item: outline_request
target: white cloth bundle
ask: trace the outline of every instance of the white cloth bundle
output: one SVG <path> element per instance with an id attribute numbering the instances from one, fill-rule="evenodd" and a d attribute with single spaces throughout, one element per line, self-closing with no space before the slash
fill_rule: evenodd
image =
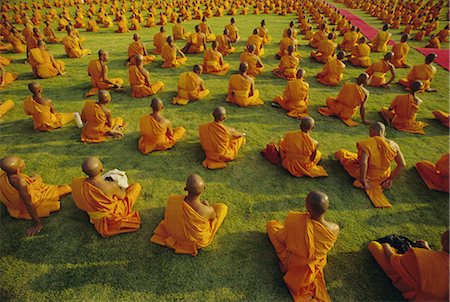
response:
<path id="1" fill-rule="evenodd" d="M 109 177 L 113 179 L 113 181 L 119 185 L 120 187 L 125 189 L 129 187 L 128 180 L 126 173 L 117 169 L 115 169 L 107 172 L 103 175 L 103 179 L 105 179 Z"/>

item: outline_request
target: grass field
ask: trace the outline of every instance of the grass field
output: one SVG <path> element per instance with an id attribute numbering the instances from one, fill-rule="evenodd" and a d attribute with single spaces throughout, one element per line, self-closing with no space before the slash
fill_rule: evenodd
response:
<path id="1" fill-rule="evenodd" d="M 389 128 L 387 135 L 399 144 L 406 158 L 407 169 L 386 194 L 393 205 L 391 209 L 375 209 L 364 192 L 352 186 L 352 181 L 332 155 L 341 147 L 356 151 L 355 142 L 368 136 L 368 126 L 361 125 L 350 129 L 337 119 L 324 117 L 317 113 L 317 108 L 324 104 L 327 96 L 336 95 L 341 87 L 325 87 L 315 81 L 314 76 L 323 66 L 308 59 L 311 49 L 301 40 L 302 67 L 306 70 L 310 88 L 310 114 L 318 122 L 312 136 L 318 140 L 323 157 L 322 164 L 331 176 L 322 179 L 294 178 L 286 171 L 265 161 L 259 152 L 267 143 L 279 140 L 286 131 L 298 129 L 298 121 L 287 116 L 284 111 L 270 107 L 270 101 L 283 91 L 286 81 L 274 77 L 270 71 L 279 63 L 274 59 L 283 30 L 295 16 L 250 15 L 235 17 L 241 36 L 236 53 L 225 58 L 235 71 L 238 66 L 240 52 L 252 30 L 264 19 L 274 39 L 266 48 L 265 71 L 255 82 L 266 105 L 254 108 L 239 108 L 225 103 L 228 76 L 203 75 L 211 94 L 207 99 L 183 107 L 169 104 L 175 94 L 178 75 L 202 62 L 202 55 L 189 55 L 188 64 L 179 69 L 161 69 L 161 57 L 148 66 L 153 81 L 160 80 L 166 84 L 164 91 L 158 95 L 165 103 L 165 116 L 176 126 L 185 126 L 188 135 L 170 151 L 142 155 L 137 148 L 139 133 L 139 118 L 148 113 L 151 98 L 131 99 L 129 88 L 125 94 L 112 93 L 111 110 L 115 116 L 122 116 L 129 124 L 123 139 L 93 145 L 80 143 L 80 130 L 73 124 L 51 133 L 40 133 L 33 130 L 31 118 L 23 113 L 23 99 L 29 94 L 26 85 L 33 80 L 30 66 L 24 64 L 24 54 L 2 54 L 15 60 L 6 70 L 20 74 L 18 80 L 0 92 L 0 100 L 12 99 L 17 106 L 0 121 L 0 156 L 16 154 L 26 159 L 28 175 L 39 174 L 50 184 L 70 183 L 73 177 L 82 176 L 81 163 L 88 156 L 99 156 L 107 170 L 116 168 L 127 171 L 131 182 L 141 182 L 143 190 L 136 206 L 141 215 L 142 225 L 138 232 L 105 239 L 98 235 L 85 214 L 76 208 L 70 195 L 62 200 L 62 211 L 43 219 L 44 229 L 39 235 L 27 239 L 25 232 L 31 223 L 10 218 L 4 210 L 0 225 L 1 242 L 0 249 L 0 298 L 4 301 L 42 301 L 46 300 L 151 301 L 290 301 L 290 296 L 278 267 L 276 255 L 265 232 L 265 223 L 271 219 L 283 220 L 289 210 L 304 210 L 304 199 L 309 190 L 322 190 L 330 196 L 331 206 L 326 218 L 341 225 L 341 235 L 329 255 L 325 273 L 330 297 L 335 301 L 385 301 L 402 300 L 401 296 L 371 257 L 367 249 L 368 241 L 393 233 L 429 240 L 433 249 L 440 249 L 440 234 L 449 226 L 448 194 L 428 190 L 413 167 L 416 162 L 425 159 L 435 162 L 448 150 L 448 130 L 434 119 L 431 112 L 438 109 L 447 111 L 449 105 L 448 72 L 439 67 L 432 85 L 438 92 L 419 95 L 424 102 L 417 118 L 429 123 L 424 136 L 409 134 Z M 185 176 L 198 172 L 208 184 L 203 197 L 211 202 L 225 202 L 229 207 L 229 213 L 211 246 L 195 257 L 175 254 L 172 250 L 150 243 L 149 238 L 163 216 L 167 195 L 183 193 Z M 224 170 L 208 171 L 201 166 L 204 154 L 199 143 L 198 126 L 211 120 L 211 111 L 218 105 L 226 106 L 228 114 L 227 124 L 247 133 L 247 141 L 238 158 Z M 66 63 L 66 76 L 38 81 L 44 86 L 44 95 L 52 99 L 59 112 L 81 111 L 84 101 L 83 94 L 89 89 L 90 83 L 86 72 L 87 64 L 95 55 L 79 59 L 67 59 L 62 44 L 48 46 L 51 52 Z M 95 33 L 79 32 L 87 39 L 84 46 L 96 53 L 100 47 L 110 53 L 109 77 L 122 77 L 128 85 L 128 76 L 125 61 L 133 33 L 117 34 L 111 28 Z M 397 84 L 389 90 L 372 88 L 366 110 L 369 120 L 379 120 L 378 111 L 381 106 L 388 106 L 395 95 L 405 93 Z M 214 33 L 219 35 L 230 16 L 208 19 Z M 159 28 L 150 28 L 139 32 L 148 49 L 152 49 L 152 38 Z M 354 79 L 362 70 L 347 65 L 343 82 Z M 411 65 L 422 63 L 424 57 L 412 48 L 407 61 Z M 382 23 L 358 11 L 354 11 L 379 29 Z M 189 21 L 184 24 L 191 32 L 198 21 Z M 405 77 L 409 70 L 401 69 L 396 77 Z M 399 41 L 399 30 L 393 30 L 393 39 Z M 373 53 L 372 60 L 382 57 L 382 53 Z"/>

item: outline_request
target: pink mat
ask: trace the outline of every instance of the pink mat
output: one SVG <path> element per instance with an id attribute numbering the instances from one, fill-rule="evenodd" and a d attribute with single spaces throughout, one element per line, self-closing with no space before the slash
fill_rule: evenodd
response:
<path id="1" fill-rule="evenodd" d="M 449 63 L 450 57 L 450 50 L 448 49 L 443 49 L 423 48 L 414 48 L 421 53 L 425 56 L 426 56 L 431 53 L 433 53 L 437 54 L 437 59 L 436 57 L 435 62 L 441 66 L 448 71 L 450 67 L 450 61 Z"/>

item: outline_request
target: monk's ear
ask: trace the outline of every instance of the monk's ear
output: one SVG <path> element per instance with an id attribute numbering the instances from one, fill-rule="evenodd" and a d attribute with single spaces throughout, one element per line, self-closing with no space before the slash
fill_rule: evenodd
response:
<path id="1" fill-rule="evenodd" d="M 186 191 L 188 191 L 187 187 L 184 187 L 184 191 L 188 192 Z"/>

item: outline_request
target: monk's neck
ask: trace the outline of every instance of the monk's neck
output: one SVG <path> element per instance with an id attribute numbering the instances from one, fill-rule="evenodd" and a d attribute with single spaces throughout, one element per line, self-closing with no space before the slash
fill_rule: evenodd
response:
<path id="1" fill-rule="evenodd" d="M 157 119 L 161 118 L 161 116 L 160 112 L 154 112 L 150 115 L 154 118 Z"/>
<path id="2" fill-rule="evenodd" d="M 184 198 L 184 202 L 185 201 L 191 204 L 195 203 L 199 203 L 201 202 L 200 199 L 200 195 L 193 195 L 188 193 L 188 195 Z"/>
<path id="3" fill-rule="evenodd" d="M 41 93 L 35 93 L 37 94 L 33 94 L 32 98 L 36 101 L 38 101 L 38 102 L 42 100 L 42 98 L 43 98 Z"/>
<path id="4" fill-rule="evenodd" d="M 313 220 L 317 221 L 323 224 L 324 223 L 327 221 L 324 219 L 324 215 L 318 215 L 310 214 L 310 218 Z"/>

